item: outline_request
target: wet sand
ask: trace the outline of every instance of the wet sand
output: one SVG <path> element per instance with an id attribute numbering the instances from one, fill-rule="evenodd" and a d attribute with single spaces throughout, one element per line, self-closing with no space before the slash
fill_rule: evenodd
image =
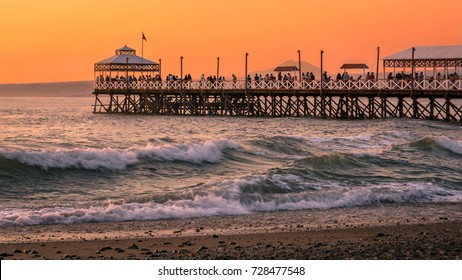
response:
<path id="1" fill-rule="evenodd" d="M 148 221 L 116 222 L 64 225 L 29 226 L 0 228 L 0 257 L 4 259 L 211 259 L 462 259 L 462 205 L 454 203 L 420 204 L 408 206 L 387 205 L 379 207 L 343 208 L 339 209 L 271 212 L 234 216 Z"/>

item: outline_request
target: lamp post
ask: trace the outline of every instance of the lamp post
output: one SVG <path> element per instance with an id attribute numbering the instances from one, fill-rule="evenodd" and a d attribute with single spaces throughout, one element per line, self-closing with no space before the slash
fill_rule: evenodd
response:
<path id="1" fill-rule="evenodd" d="M 248 55 L 250 54 L 246 53 L 245 56 L 245 80 L 244 78 L 245 82 L 245 89 L 247 92 L 248 84 L 247 77 L 248 75 L 248 71 L 247 73 L 248 69 Z"/>
<path id="2" fill-rule="evenodd" d="M 323 55 L 324 51 L 322 49 L 320 52 L 320 68 L 321 74 L 320 79 L 321 83 L 320 88 L 322 94 L 323 86 Z"/>
<path id="3" fill-rule="evenodd" d="M 162 60 L 163 59 L 159 58 L 159 74 L 161 81 L 162 79 Z"/>
<path id="4" fill-rule="evenodd" d="M 180 81 L 184 80 L 183 79 L 183 56 L 180 56 Z"/>
<path id="5" fill-rule="evenodd" d="M 323 56 L 324 51 L 322 50 L 320 51 L 320 55 L 321 73 L 321 84 L 320 88 L 321 102 L 321 117 L 325 118 L 325 98 L 323 92 Z"/>
<path id="6" fill-rule="evenodd" d="M 181 90 L 183 87 L 183 56 L 180 56 L 180 80 Z"/>
<path id="7" fill-rule="evenodd" d="M 413 47 L 412 50 L 411 67 L 411 92 L 413 95 L 414 91 L 414 85 L 415 69 L 415 47 Z"/>
<path id="8" fill-rule="evenodd" d="M 219 75 L 220 61 L 220 57 L 217 57 L 217 78 L 218 80 L 220 76 Z"/>
<path id="9" fill-rule="evenodd" d="M 301 83 L 301 71 L 302 73 L 301 68 L 301 54 L 300 50 L 296 51 L 298 52 L 298 56 L 299 72 L 299 80 Z"/>
<path id="10" fill-rule="evenodd" d="M 129 84 L 128 77 L 128 66 L 129 68 L 128 63 L 129 59 L 127 56 L 126 61 L 126 78 L 125 76 L 126 82 L 126 93 L 128 93 Z"/>
<path id="11" fill-rule="evenodd" d="M 377 56 L 376 71 L 376 81 L 380 80 L 379 79 L 379 65 L 380 51 L 380 47 L 377 47 Z"/>

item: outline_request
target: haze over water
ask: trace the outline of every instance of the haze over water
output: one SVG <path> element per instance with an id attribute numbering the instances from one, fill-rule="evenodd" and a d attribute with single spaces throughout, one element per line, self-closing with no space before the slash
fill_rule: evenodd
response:
<path id="1" fill-rule="evenodd" d="M 92 115 L 93 98 L 26 98 L 0 97 L 0 226 L 160 219 L 220 215 L 245 214 L 257 212 L 302 209 L 324 209 L 367 206 L 380 207 L 385 204 L 404 205 L 419 203 L 462 202 L 462 129 L 461 125 L 421 120 L 401 119 L 346 121 L 309 118 L 266 118 L 112 115 Z"/>

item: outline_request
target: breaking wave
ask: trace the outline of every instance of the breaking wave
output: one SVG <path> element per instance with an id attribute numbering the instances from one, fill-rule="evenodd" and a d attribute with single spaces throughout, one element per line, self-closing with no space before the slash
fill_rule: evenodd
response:
<path id="1" fill-rule="evenodd" d="M 427 148 L 435 145 L 438 147 L 451 152 L 458 155 L 462 155 L 462 141 L 449 138 L 445 136 L 440 136 L 436 137 L 430 136 L 421 139 L 415 142 L 415 144 L 419 147 Z"/>
<path id="2" fill-rule="evenodd" d="M 164 194 L 160 197 L 153 197 L 148 200 L 109 202 L 104 205 L 85 208 L 43 208 L 39 210 L 31 210 L 1 211 L 0 216 L 0 226 L 73 223 L 163 219 L 170 218 L 182 218 L 206 216 L 245 214 L 268 211 L 311 209 L 323 209 L 372 205 L 377 205 L 389 203 L 450 202 L 462 202 L 462 192 L 443 188 L 431 183 L 407 183 L 403 184 L 391 183 L 354 188 L 340 185 L 337 183 L 318 185 L 294 175 L 278 175 L 264 175 L 225 181 L 201 188 L 196 188 L 173 194 Z M 326 190 L 322 192 L 315 191 L 322 187 Z"/>
<path id="3" fill-rule="evenodd" d="M 454 140 L 449 138 L 445 136 L 440 136 L 442 137 L 437 137 L 434 139 L 437 144 L 443 148 L 452 152 L 459 155 L 462 155 L 462 141 L 458 140 Z"/>
<path id="4" fill-rule="evenodd" d="M 0 159 L 15 160 L 26 165 L 39 167 L 43 169 L 57 168 L 61 169 L 76 168 L 95 170 L 100 169 L 117 170 L 121 170 L 137 163 L 142 158 L 148 158 L 163 161 L 180 161 L 196 163 L 219 163 L 223 157 L 223 151 L 227 149 L 237 149 L 241 146 L 237 143 L 229 140 L 224 139 L 222 140 L 211 140 L 200 143 L 170 144 L 159 146 L 154 146 L 150 144 L 144 147 L 134 147 L 124 150 L 120 150 L 109 148 L 95 149 L 97 148 L 85 148 L 30 151 L 0 149 Z"/>

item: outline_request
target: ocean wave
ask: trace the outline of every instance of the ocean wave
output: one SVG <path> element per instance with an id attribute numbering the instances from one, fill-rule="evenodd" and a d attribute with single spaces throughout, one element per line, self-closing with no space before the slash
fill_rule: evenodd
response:
<path id="1" fill-rule="evenodd" d="M 451 139 L 445 136 L 442 136 L 434 138 L 435 142 L 441 147 L 454 153 L 460 155 L 462 155 L 462 140 L 457 140 Z"/>
<path id="2" fill-rule="evenodd" d="M 462 202 L 462 192 L 441 187 L 431 183 L 390 183 L 356 187 L 343 186 L 336 183 L 313 183 L 294 175 L 262 175 L 231 180 L 227 180 L 202 188 L 192 189 L 172 195 L 167 199 L 152 198 L 148 201 L 110 202 L 102 206 L 85 208 L 47 208 L 36 210 L 0 211 L 0 226 L 19 225 L 53 224 L 62 223 L 66 224 L 73 223 L 163 219 L 170 218 L 183 218 L 224 215 L 237 215 L 268 211 L 312 209 L 326 209 L 344 207 L 353 207 L 394 203 L 447 202 Z M 271 188 L 279 188 L 279 191 L 267 191 L 269 184 Z"/>
<path id="3" fill-rule="evenodd" d="M 9 160 L 15 160 L 26 165 L 39 167 L 46 170 L 52 168 L 68 169 L 69 168 L 78 168 L 92 170 L 102 169 L 115 170 L 121 170 L 137 163 L 142 158 L 149 158 L 162 161 L 182 161 L 196 163 L 217 163 L 221 161 L 223 157 L 223 151 L 227 149 L 238 149 L 241 144 L 225 139 L 220 140 L 210 140 L 200 143 L 169 144 L 160 146 L 156 146 L 149 144 L 144 147 L 133 147 L 124 150 L 120 150 L 109 148 L 62 149 L 30 151 L 0 149 L 0 157 Z"/>
<path id="4" fill-rule="evenodd" d="M 462 155 L 462 140 L 458 140 L 449 138 L 445 136 L 428 136 L 421 139 L 420 139 L 414 143 L 416 146 L 424 148 L 428 148 L 435 145 L 443 149 L 458 155 Z"/>
<path id="5" fill-rule="evenodd" d="M 319 156 L 337 154 L 370 155 L 378 155 L 383 153 L 392 149 L 394 144 L 399 143 L 400 138 L 392 136 L 384 137 L 386 136 L 359 135 L 336 137 L 324 137 L 308 136 L 293 134 L 295 135 L 277 135 L 262 139 L 254 140 L 252 144 L 260 154 L 273 156 L 284 155 L 289 155 L 294 158 L 299 159 L 308 156 Z"/>

